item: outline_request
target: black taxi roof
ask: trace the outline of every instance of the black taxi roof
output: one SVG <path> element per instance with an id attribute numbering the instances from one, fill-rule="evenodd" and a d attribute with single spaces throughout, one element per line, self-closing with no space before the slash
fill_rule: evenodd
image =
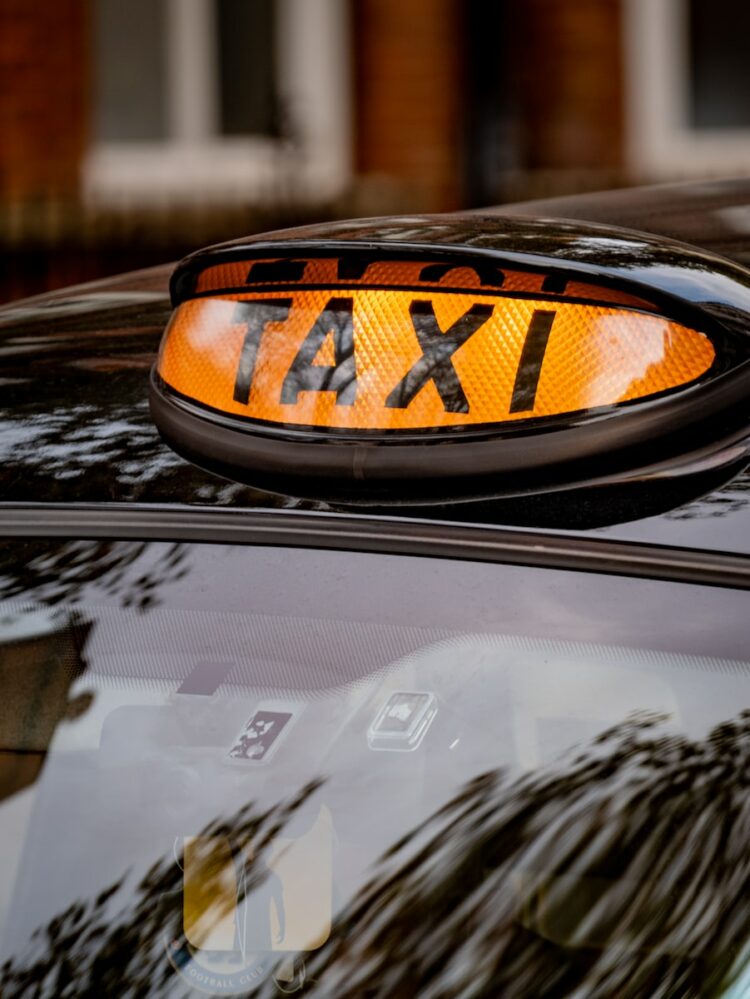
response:
<path id="1" fill-rule="evenodd" d="M 147 388 L 149 372 L 170 311 L 169 278 L 173 268 L 169 265 L 8 304 L 0 309 L 1 377 L 4 401 L 0 493 L 3 504 L 162 504 L 260 510 L 292 508 L 330 512 L 328 505 L 265 492 L 211 475 L 181 458 L 163 443 L 149 413 Z M 716 249 L 728 258 L 744 263 L 750 242 L 738 222 L 738 213 L 750 198 L 750 182 L 696 185 L 534 203 L 496 211 L 559 218 L 583 218 L 684 239 Z M 676 480 L 671 508 L 657 515 L 629 516 L 626 522 L 602 525 L 596 497 L 582 503 L 574 528 L 564 519 L 556 524 L 553 503 L 543 526 L 575 537 L 591 534 L 612 539 L 741 554 L 750 553 L 750 476 L 744 472 L 700 497 L 685 502 Z M 455 503 L 416 511 L 417 517 L 462 524 L 538 526 L 533 511 L 524 515 L 511 505 Z M 356 232 L 361 223 L 340 224 L 338 233 Z M 702 231 L 696 222 L 696 204 L 704 221 Z"/>

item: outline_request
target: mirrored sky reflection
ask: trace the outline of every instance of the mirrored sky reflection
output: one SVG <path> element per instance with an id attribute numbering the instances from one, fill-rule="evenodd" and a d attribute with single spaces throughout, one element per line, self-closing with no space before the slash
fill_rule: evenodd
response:
<path id="1" fill-rule="evenodd" d="M 750 933 L 746 901 L 750 856 L 745 827 L 750 727 L 744 593 L 679 584 L 407 557 L 193 545 L 35 541 L 4 545 L 0 567 L 0 836 L 0 938 L 2 995 L 183 995 L 196 985 L 209 992 L 278 995 L 285 980 L 302 985 L 301 994 L 328 996 L 487 995 L 738 996 Z"/>

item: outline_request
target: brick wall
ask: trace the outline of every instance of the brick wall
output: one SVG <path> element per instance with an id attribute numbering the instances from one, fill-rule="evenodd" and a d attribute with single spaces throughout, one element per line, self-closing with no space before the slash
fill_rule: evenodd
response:
<path id="1" fill-rule="evenodd" d="M 492 0 L 496 27 L 485 29 L 491 0 L 352 0 L 352 55 L 356 129 L 354 189 L 347 203 L 310 207 L 313 217 L 449 210 L 466 204 L 471 156 L 480 153 L 475 117 L 498 109 L 511 121 L 502 135 L 515 144 L 511 155 L 489 159 L 488 173 L 498 175 L 497 185 L 476 204 L 548 195 L 621 183 L 623 133 L 620 0 Z M 218 221 L 207 205 L 204 215 L 180 211 L 163 219 L 152 211 L 115 218 L 107 210 L 100 215 L 79 203 L 79 169 L 86 144 L 91 100 L 89 37 L 94 0 L 0 0 L 0 300 L 180 254 L 185 248 L 251 231 L 306 220 L 283 204 L 256 205 L 251 219 L 233 213 Z M 487 67 L 502 67 L 502 94 L 489 96 L 489 112 L 481 106 L 476 69 L 478 43 L 468 24 L 478 17 Z M 506 29 L 497 31 L 498 10 Z"/>
<path id="2" fill-rule="evenodd" d="M 610 170 L 623 167 L 623 86 L 621 0 L 524 0 L 518 6 L 518 30 L 516 65 L 524 139 L 523 162 L 527 169 L 558 169 Z"/>
<path id="3" fill-rule="evenodd" d="M 356 0 L 354 7 L 354 57 L 357 97 L 356 108 L 356 168 L 363 179 L 388 178 L 400 188 L 401 200 L 413 210 L 447 210 L 459 206 L 461 187 L 461 152 L 462 62 L 460 0 Z"/>
<path id="4" fill-rule="evenodd" d="M 78 194 L 79 171 L 86 131 L 87 109 L 88 60 L 86 33 L 88 17 L 86 0 L 0 0 L 0 199 L 11 202 L 54 197 L 72 197 Z"/>
<path id="5" fill-rule="evenodd" d="M 486 0 L 354 0 L 354 48 L 357 94 L 357 169 L 361 180 L 388 178 L 392 186 L 379 188 L 386 197 L 400 195 L 402 210 L 447 210 L 462 205 L 468 197 L 520 195 L 541 185 L 555 193 L 623 182 L 623 86 L 621 0 L 493 0 L 492 5 Z M 489 130 L 501 131 L 508 148 L 490 150 L 491 164 L 481 143 Z M 485 175 L 479 193 L 473 191 L 479 156 Z M 495 180 L 485 173 L 496 170 Z"/>

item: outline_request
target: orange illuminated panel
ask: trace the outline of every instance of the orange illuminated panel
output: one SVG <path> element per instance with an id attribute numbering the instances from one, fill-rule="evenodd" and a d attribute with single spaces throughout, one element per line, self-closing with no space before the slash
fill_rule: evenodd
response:
<path id="1" fill-rule="evenodd" d="M 158 363 L 160 378 L 183 396 L 227 414 L 275 424 L 355 430 L 403 430 L 491 424 L 572 413 L 649 397 L 696 381 L 711 368 L 716 354 L 706 335 L 667 319 L 608 304 L 587 305 L 528 295 L 432 289 L 393 290 L 336 283 L 336 287 L 251 291 L 193 299 L 178 306 L 165 334 Z"/>

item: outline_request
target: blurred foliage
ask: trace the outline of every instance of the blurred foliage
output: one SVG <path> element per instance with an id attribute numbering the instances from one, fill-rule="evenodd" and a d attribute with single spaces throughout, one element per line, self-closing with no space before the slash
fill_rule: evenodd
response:
<path id="1" fill-rule="evenodd" d="M 555 767 L 512 779 L 501 770 L 477 776 L 443 807 L 389 849 L 374 866 L 370 878 L 339 915 L 328 942 L 308 958 L 305 994 L 343 997 L 481 996 L 534 997 L 589 996 L 637 999 L 722 996 L 746 969 L 750 931 L 750 857 L 748 775 L 750 771 L 750 710 L 696 741 L 658 730 L 663 716 L 636 716 L 602 734 L 590 748 Z M 95 899 L 80 901 L 35 934 L 28 953 L 11 958 L 0 971 L 3 999 L 25 996 L 161 996 L 180 988 L 163 943 L 181 935 L 181 872 L 171 856 L 157 862 L 137 886 L 131 905 L 116 907 L 128 874 Z M 249 803 L 229 820 L 216 820 L 202 833 L 255 844 L 257 857 L 320 784 L 311 784 L 290 800 L 258 815 Z M 279 994 L 272 976 L 250 994 L 267 997 Z"/>
<path id="2" fill-rule="evenodd" d="M 523 997 L 596 996 L 601 997 L 722 996 L 732 980 L 750 932 L 750 913 L 745 902 L 750 880 L 750 842 L 747 837 L 750 711 L 715 729 L 703 743 L 656 733 L 657 717 L 635 718 L 601 735 L 596 745 L 573 761 L 568 769 L 534 774 L 510 783 L 498 772 L 481 775 L 445 808 L 392 847 L 347 912 L 328 948 L 312 960 L 309 973 L 325 982 L 327 995 L 449 995 Z"/>
<path id="3" fill-rule="evenodd" d="M 144 611 L 158 603 L 158 588 L 164 584 L 184 577 L 188 571 L 185 565 L 187 546 L 183 544 L 163 544 L 159 559 L 149 564 L 148 555 L 154 545 L 140 542 L 78 541 L 44 541 L 15 542 L 0 547 L 0 599 L 5 600 L 21 597 L 26 601 L 49 605 L 77 605 L 84 599 L 86 587 L 96 583 L 106 595 L 117 599 L 120 605 Z M 136 575 L 139 559 L 146 564 Z"/>
<path id="4" fill-rule="evenodd" d="M 23 965 L 10 958 L 0 969 L 0 993 L 5 999 L 30 995 L 99 999 L 103 996 L 164 996 L 175 983 L 176 970 L 167 957 L 167 945 L 182 938 L 183 899 L 182 894 L 182 871 L 171 855 L 155 863 L 133 889 L 128 872 L 93 899 L 78 902 L 33 934 L 29 962 Z M 208 840 L 230 836 L 240 851 L 252 846 L 257 860 L 246 884 L 246 891 L 252 891 L 269 870 L 262 861 L 268 846 L 320 785 L 311 783 L 285 803 L 258 814 L 249 802 L 227 822 L 217 818 L 200 834 Z M 203 871 L 215 870 L 209 843 L 200 861 Z M 116 910 L 126 891 L 136 899 L 129 910 Z"/>

